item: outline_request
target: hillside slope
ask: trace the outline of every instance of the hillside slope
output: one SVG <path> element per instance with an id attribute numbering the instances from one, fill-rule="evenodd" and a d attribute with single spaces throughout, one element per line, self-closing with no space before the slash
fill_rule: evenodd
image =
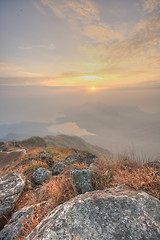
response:
<path id="1" fill-rule="evenodd" d="M 32 137 L 22 141 L 18 141 L 17 143 L 24 147 L 46 147 L 46 143 L 44 139 L 40 137 L 36 136 L 35 136 L 33 137 Z"/>
<path id="2" fill-rule="evenodd" d="M 76 150 L 85 151 L 86 151 L 95 155 L 98 157 L 109 156 L 113 154 L 110 151 L 97 146 L 92 145 L 86 142 L 86 141 L 79 137 L 75 136 L 62 135 L 58 135 L 56 136 L 47 136 L 43 138 L 37 137 L 32 137 L 28 139 L 21 141 L 19 141 L 16 143 L 24 147 L 45 147 L 50 146 L 56 148 L 71 148 Z"/>
<path id="3" fill-rule="evenodd" d="M 92 145 L 86 142 L 86 141 L 79 137 L 75 136 L 62 135 L 59 135 L 55 136 L 48 136 L 44 138 L 45 141 L 47 145 L 54 147 L 63 148 L 73 148 L 82 151 L 87 151 L 91 153 L 96 155 L 96 156 L 100 157 L 105 155 L 106 156 L 112 155 L 112 153 L 110 151 L 97 146 Z"/>

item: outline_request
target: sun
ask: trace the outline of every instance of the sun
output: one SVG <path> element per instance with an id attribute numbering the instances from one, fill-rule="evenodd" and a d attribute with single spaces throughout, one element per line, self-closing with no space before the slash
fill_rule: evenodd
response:
<path id="1" fill-rule="evenodd" d="M 96 87 L 91 87 L 90 90 L 95 91 L 96 89 Z"/>

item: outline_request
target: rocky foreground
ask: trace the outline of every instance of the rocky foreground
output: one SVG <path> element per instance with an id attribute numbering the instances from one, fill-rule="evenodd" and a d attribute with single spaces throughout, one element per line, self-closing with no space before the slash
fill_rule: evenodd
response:
<path id="1" fill-rule="evenodd" d="M 73 239 L 82 240 L 89 239 L 95 240 L 99 239 L 104 240 L 109 239 L 113 239 L 117 240 L 122 239 L 130 239 L 134 240 L 141 239 L 151 240 L 152 239 L 156 240 L 160 239 L 160 201 L 150 196 L 144 192 L 138 192 L 122 186 L 118 186 L 109 190 L 97 191 L 83 194 L 59 206 L 50 213 L 33 231 L 26 239 L 31 240 L 45 239 L 49 240 L 54 239 L 62 239 L 66 240 Z"/>
<path id="2" fill-rule="evenodd" d="M 24 174 L 14 173 L 3 176 L 0 180 L 0 215 L 1 223 L 0 240 L 8 240 L 19 239 L 36 240 L 40 239 L 47 240 L 84 240 L 88 239 L 92 240 L 96 239 L 105 240 L 109 239 L 120 240 L 122 239 L 127 240 L 160 240 L 160 201 L 156 198 L 143 191 L 137 191 L 124 185 L 120 185 L 109 189 L 95 191 L 94 185 L 92 181 L 92 177 L 97 171 L 96 163 L 98 159 L 92 155 L 85 157 L 80 156 L 80 154 L 73 154 L 68 156 L 65 160 L 55 163 L 49 170 L 41 167 L 34 171 L 30 179 L 25 182 Z M 53 181 L 53 176 L 63 176 L 64 172 L 69 170 L 69 178 L 72 178 L 76 193 L 79 195 L 53 208 L 53 198 L 48 198 L 47 201 L 41 197 L 43 192 L 44 196 L 48 194 L 48 189 L 46 183 Z M 32 188 L 32 193 L 36 200 L 34 204 L 24 206 L 14 212 L 18 200 L 21 199 L 21 195 L 24 189 Z M 32 228 L 27 233 L 24 231 L 27 226 L 37 220 L 37 227 L 31 232 Z M 39 208 L 39 214 L 44 211 L 43 219 L 39 220 L 36 212 Z M 108 170 L 104 174 L 107 179 L 110 177 Z M 41 156 L 46 152 L 40 152 Z M 69 192 L 69 186 L 65 194 Z M 158 174 L 160 173 L 155 171 L 155 175 Z M 57 186 L 51 185 L 52 188 Z M 59 184 L 58 180 L 55 181 Z"/>

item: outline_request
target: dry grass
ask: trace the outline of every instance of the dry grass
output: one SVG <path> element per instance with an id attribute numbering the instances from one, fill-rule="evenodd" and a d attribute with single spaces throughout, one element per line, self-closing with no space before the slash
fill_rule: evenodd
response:
<path id="1" fill-rule="evenodd" d="M 72 177 L 69 176 L 69 171 L 65 173 L 65 174 L 57 176 L 53 176 L 48 183 L 44 183 L 39 189 L 24 190 L 21 196 L 16 205 L 15 211 L 19 210 L 25 206 L 33 205 L 40 202 L 45 201 L 51 200 L 52 204 L 52 209 L 58 205 L 68 200 L 77 195 L 77 194 L 73 181 Z"/>
<path id="2" fill-rule="evenodd" d="M 39 224 L 49 211 L 50 211 L 48 206 L 43 204 L 35 207 L 34 208 L 32 214 L 26 219 L 22 219 L 22 228 L 20 230 L 21 234 L 19 235 L 17 232 L 17 237 L 16 239 L 22 240 L 26 238 L 37 225 Z"/>
<path id="3" fill-rule="evenodd" d="M 117 159 L 107 159 L 103 158 L 98 161 L 96 165 L 97 167 L 94 171 L 92 176 L 92 180 L 93 184 L 95 190 L 99 190 L 116 186 L 120 184 L 124 184 L 129 186 L 137 190 L 143 190 L 156 198 L 160 199 L 160 164 L 152 165 L 142 164 L 148 160 L 144 159 L 143 161 L 138 158 L 133 154 L 125 156 L 120 154 Z M 45 183 L 37 189 L 27 186 L 24 190 L 15 207 L 15 211 L 19 210 L 25 206 L 33 205 L 45 201 L 50 202 L 50 210 L 54 208 L 60 204 L 76 196 L 77 194 L 73 181 L 72 176 L 70 176 L 70 167 L 75 168 L 88 168 L 87 164 L 83 163 L 78 164 L 76 163 L 71 166 L 67 167 L 63 174 L 57 176 L 53 176 L 48 183 Z M 30 180 L 32 174 L 36 169 L 40 167 L 49 168 L 51 163 L 47 161 L 47 156 L 44 162 L 40 156 L 39 152 L 45 150 L 47 154 L 52 157 L 51 161 L 54 160 L 54 163 L 64 160 L 68 155 L 74 153 L 74 150 L 70 149 L 62 149 L 50 147 L 48 148 L 41 148 L 27 149 L 28 153 L 18 162 L 14 162 L 11 166 L 6 168 L 6 173 L 13 172 L 19 172 L 24 174 L 27 180 Z M 42 206 L 41 208 L 37 208 L 29 219 L 25 223 L 23 227 L 23 231 L 22 237 L 16 239 L 24 239 L 37 225 L 46 215 L 48 210 Z M 4 175 L 4 171 L 2 169 L 0 174 Z"/>
<path id="4" fill-rule="evenodd" d="M 44 185 L 46 188 L 47 197 L 48 199 L 52 199 L 52 206 L 53 208 L 62 203 L 63 203 L 68 200 L 76 196 L 77 194 L 75 187 L 73 183 L 73 179 L 67 175 L 63 174 L 65 175 L 57 176 L 52 177 L 52 179 L 49 183 L 45 183 Z"/>
<path id="5" fill-rule="evenodd" d="M 74 153 L 74 150 L 69 148 L 63 149 L 50 147 L 46 148 L 41 148 L 37 147 L 33 148 L 31 147 L 26 147 L 27 153 L 28 154 L 24 155 L 21 153 L 14 153 L 11 155 L 15 154 L 19 154 L 20 156 L 17 161 L 13 161 L 14 158 L 9 154 L 8 155 L 4 153 L 4 155 L 12 157 L 10 161 L 10 164 L 7 165 L 7 161 L 5 161 L 4 166 L 0 166 L 0 176 L 14 172 L 17 172 L 22 173 L 29 179 L 32 174 L 38 167 L 51 168 L 54 164 L 55 163 L 63 160 L 70 154 Z M 42 160 L 42 157 L 38 154 L 42 151 L 46 151 L 46 158 Z"/>
<path id="6" fill-rule="evenodd" d="M 88 165 L 85 163 L 78 163 L 74 162 L 76 163 L 72 164 L 72 169 L 76 168 L 85 169 L 83 168 L 88 168 Z"/>
<path id="7" fill-rule="evenodd" d="M 149 194 L 159 199 L 160 199 L 160 178 L 159 174 L 160 170 L 160 163 L 158 168 L 155 168 L 139 162 L 137 162 L 137 159 L 132 159 L 128 157 L 124 157 L 120 156 L 120 157 L 117 161 L 113 161 L 109 160 L 108 161 L 100 160 L 98 164 L 97 165 L 97 169 L 95 173 L 93 175 L 93 180 L 94 188 L 97 189 L 102 189 L 116 186 L 120 184 L 124 184 L 135 189 L 136 190 L 143 190 L 147 192 Z"/>
<path id="8" fill-rule="evenodd" d="M 49 146 L 51 147 L 47 147 L 46 150 L 47 152 L 53 156 L 55 164 L 56 163 L 60 161 L 63 161 L 67 156 L 74 153 L 74 150 L 70 148 L 56 148 Z"/>
<path id="9" fill-rule="evenodd" d="M 114 180 L 117 184 L 119 183 L 123 183 L 135 189 L 136 190 L 143 190 L 147 192 L 149 194 L 159 199 L 160 199 L 160 176 L 158 175 L 158 171 L 150 167 L 145 166 L 147 167 L 141 166 L 143 167 L 138 167 L 132 170 L 128 169 L 122 170 L 117 171 L 117 174 L 115 174 L 114 179 Z"/>
<path id="10" fill-rule="evenodd" d="M 73 184 L 73 182 L 72 178 L 68 176 L 68 171 L 66 176 L 66 174 L 59 176 L 52 177 L 51 181 L 50 182 L 43 184 L 43 186 L 45 190 L 41 189 L 40 190 L 37 197 L 34 195 L 33 191 L 24 192 L 21 198 L 17 203 L 16 207 L 16 211 L 27 205 L 33 205 L 36 203 L 44 201 L 49 201 L 50 203 L 49 207 L 50 211 L 60 204 L 61 204 L 74 197 L 78 194 L 77 193 Z M 46 215 L 48 213 L 48 209 L 46 208 L 40 207 L 42 208 L 37 208 L 31 216 L 25 223 L 23 226 L 21 238 L 18 239 L 25 239 L 25 238 L 40 222 Z"/>

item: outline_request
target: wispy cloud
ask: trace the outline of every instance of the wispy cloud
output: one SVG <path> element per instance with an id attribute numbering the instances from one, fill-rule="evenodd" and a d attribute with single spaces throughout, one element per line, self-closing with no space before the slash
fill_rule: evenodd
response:
<path id="1" fill-rule="evenodd" d="M 11 84 L 12 85 L 19 83 L 18 82 L 22 84 L 22 86 L 25 82 L 23 84 L 23 78 L 28 80 L 30 77 L 32 82 L 32 78 L 43 78 L 44 76 L 44 75 L 37 73 L 27 71 L 22 67 L 18 65 L 11 64 L 2 62 L 0 62 L 0 85 L 5 85 L 7 82 L 7 85 Z"/>
<path id="2" fill-rule="evenodd" d="M 37 8 L 42 14 L 47 13 L 47 7 L 56 18 L 61 18 L 59 22 L 66 22 L 72 31 L 67 30 L 68 35 L 72 38 L 72 33 L 75 37 L 77 42 L 74 47 L 73 51 L 79 51 L 75 58 L 72 62 L 69 58 L 62 63 L 63 57 L 55 63 L 60 66 L 55 67 L 50 66 L 50 70 L 55 68 L 55 72 L 50 71 L 50 77 L 28 71 L 17 66 L 10 66 L 10 76 L 15 77 L 20 77 L 24 78 L 24 85 L 28 81 L 28 84 L 33 84 L 24 77 L 35 78 L 35 83 L 37 84 L 49 86 L 57 86 L 78 85 L 83 84 L 85 76 L 98 76 L 97 82 L 102 84 L 111 82 L 111 85 L 123 82 L 125 83 L 129 83 L 148 80 L 149 78 L 154 81 L 158 80 L 160 72 L 159 68 L 160 60 L 160 13 L 159 6 L 160 0 L 139 0 L 143 8 L 141 20 L 126 34 L 124 30 L 124 23 L 120 24 L 117 28 L 114 29 L 106 22 L 102 20 L 101 14 L 93 1 L 89 0 L 43 0 L 39 1 L 32 1 L 35 8 Z M 52 42 L 48 44 L 23 44 L 18 47 L 19 49 L 29 51 L 39 49 L 54 50 L 56 46 Z M 6 68 L 6 72 L 9 66 L 0 65 L 0 70 Z M 125 29 L 128 29 L 128 23 L 125 23 Z M 60 50 L 65 49 L 63 45 Z M 47 73 L 47 68 L 43 71 Z M 41 78 L 39 82 L 36 78 Z M 114 15 L 116 16 L 116 7 Z M 57 47 L 61 46 L 57 43 Z M 47 67 L 50 63 L 46 63 Z"/>
<path id="3" fill-rule="evenodd" d="M 64 18 L 68 23 L 73 30 L 78 32 L 82 36 L 88 37 L 88 38 L 93 40 L 96 42 L 102 42 L 107 41 L 113 39 L 121 39 L 123 38 L 122 33 L 123 31 L 118 32 L 114 30 L 108 25 L 101 22 L 98 9 L 97 9 L 92 1 L 88 0 L 73 1 L 71 0 L 60 0 L 62 1 L 56 0 L 41 0 L 41 1 L 44 5 L 49 7 L 57 17 Z"/>
<path id="4" fill-rule="evenodd" d="M 91 81 L 99 79 L 104 79 L 102 77 L 98 77 L 98 76 L 93 75 L 91 76 L 82 76 L 82 79 L 85 80 L 90 80 Z"/>
<path id="5" fill-rule="evenodd" d="M 120 91 L 127 90 L 136 90 L 134 91 L 141 90 L 156 90 L 160 91 L 160 81 L 158 80 L 154 80 L 156 81 L 143 81 L 138 83 L 130 84 L 127 85 L 123 84 L 119 85 L 116 89 L 115 87 L 113 88 L 118 90 Z M 113 89 L 111 88 L 110 88 L 111 90 Z"/>
<path id="6" fill-rule="evenodd" d="M 0 62 L 0 72 L 7 71 L 18 71 L 22 69 L 20 66 L 16 65 L 3 62 Z"/>
<path id="7" fill-rule="evenodd" d="M 69 22 L 71 19 L 78 20 L 76 21 L 80 20 L 85 23 L 94 21 L 99 20 L 98 14 L 98 10 L 97 9 L 91 1 L 87 0 L 74 1 L 70 0 L 47 0 L 41 0 L 41 2 L 45 5 L 43 6 L 47 6 L 52 9 L 53 13 L 57 16 L 62 18 L 66 18 Z"/>
<path id="8" fill-rule="evenodd" d="M 104 41 L 100 42 L 95 46 L 91 44 L 81 48 L 91 59 L 97 59 L 97 63 L 101 63 L 102 67 L 95 74 L 101 74 L 106 76 L 106 79 L 109 79 L 114 82 L 114 79 L 118 79 L 118 81 L 133 81 L 131 82 L 148 79 L 158 80 L 160 72 L 159 68 L 160 60 L 160 12 L 157 10 L 149 13 L 138 23 L 130 34 L 127 39 L 117 39 L 117 41 L 111 41 L 108 43 L 105 39 L 107 37 L 103 31 Z M 154 9 L 156 8 L 157 0 L 154 5 Z M 111 37 L 113 34 L 111 32 Z"/>
<path id="9" fill-rule="evenodd" d="M 112 28 L 105 24 L 100 23 L 96 25 L 87 25 L 84 29 L 84 35 L 88 37 L 98 43 L 104 43 L 110 41 L 114 39 L 120 39 L 122 40 L 124 38 L 122 32 L 121 33 L 113 30 Z"/>
<path id="10" fill-rule="evenodd" d="M 148 13 L 152 12 L 154 10 L 158 7 L 160 8 L 160 0 L 142 0 L 143 4 L 144 11 L 146 11 Z"/>
<path id="11" fill-rule="evenodd" d="M 32 3 L 33 5 L 41 14 L 46 15 L 46 13 L 43 7 L 44 6 L 42 6 L 38 3 L 32 0 Z"/>
<path id="12" fill-rule="evenodd" d="M 33 77 L 29 76 L 31 77 L 0 77 L 0 86 L 37 86 L 35 85 L 39 86 L 44 84 L 42 84 L 44 80 L 45 79 L 35 78 L 37 77 Z"/>

